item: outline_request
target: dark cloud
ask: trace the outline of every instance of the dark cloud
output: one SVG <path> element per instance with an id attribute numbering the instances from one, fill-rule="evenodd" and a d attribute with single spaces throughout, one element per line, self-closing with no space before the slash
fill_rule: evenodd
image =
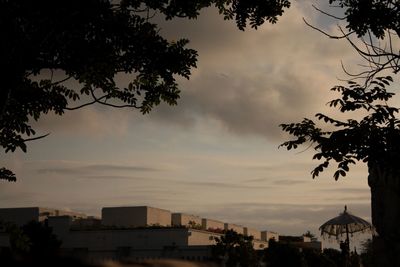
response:
<path id="1" fill-rule="evenodd" d="M 267 186 L 255 186 L 239 184 L 230 183 L 214 182 L 206 182 L 186 181 L 175 181 L 179 184 L 183 184 L 185 185 L 197 187 L 197 186 L 210 188 L 208 190 L 214 189 L 216 188 L 233 189 L 237 189 L 241 190 L 246 189 L 258 189 L 262 190 L 271 189 L 271 187 Z"/>
<path id="2" fill-rule="evenodd" d="M 357 195 L 364 194 L 369 194 L 370 192 L 370 190 L 366 188 L 351 188 L 341 187 L 339 188 L 335 188 L 319 189 L 320 191 L 334 193 L 336 192 L 338 195 L 347 194 Z"/>
<path id="3" fill-rule="evenodd" d="M 241 135 L 260 135 L 275 139 L 281 137 L 282 133 L 278 126 L 281 123 L 293 120 L 296 115 L 306 116 L 308 107 L 307 103 L 315 97 L 306 93 L 308 86 L 301 78 L 282 70 L 279 74 L 279 81 L 274 81 L 275 85 L 270 83 L 276 78 L 269 79 L 268 76 L 276 74 L 266 74 L 262 77 L 256 77 L 248 76 L 244 73 L 234 73 L 232 77 L 228 78 L 206 71 L 201 73 L 201 78 L 192 80 L 191 89 L 183 92 L 181 101 L 177 107 L 170 108 L 162 104 L 151 116 L 156 119 L 190 126 L 190 122 L 195 122 L 201 119 L 215 120 L 229 132 Z"/>
<path id="4" fill-rule="evenodd" d="M 345 197 L 329 198 L 324 199 L 329 202 L 335 201 L 336 202 L 342 202 L 346 203 L 359 202 L 363 202 L 368 203 L 371 201 L 371 197 L 366 195 L 364 196 Z"/>
<path id="5" fill-rule="evenodd" d="M 189 127 L 202 120 L 215 120 L 226 130 L 237 135 L 256 135 L 275 140 L 282 138 L 282 133 L 278 126 L 282 123 L 295 121 L 312 116 L 318 111 L 325 109 L 324 105 L 329 99 L 329 89 L 335 82 L 334 72 L 340 68 L 340 59 L 349 57 L 345 42 L 333 44 L 305 26 L 301 21 L 307 9 L 298 7 L 303 5 L 294 5 L 277 25 L 265 25 L 257 31 L 249 29 L 244 32 L 239 32 L 232 21 L 224 22 L 214 9 L 207 10 L 193 23 L 177 20 L 162 25 L 163 32 L 174 39 L 178 36 L 186 36 L 192 41 L 191 46 L 198 50 L 200 55 L 198 69 L 194 70 L 190 81 L 181 81 L 182 95 L 177 107 L 171 108 L 165 105 L 159 107 L 150 115 L 154 119 L 183 126 Z"/>
<path id="6" fill-rule="evenodd" d="M 41 168 L 36 170 L 37 173 L 40 174 L 54 174 L 71 175 L 77 175 L 85 173 L 86 172 L 79 168 L 60 167 L 50 167 L 46 168 Z"/>
<path id="7" fill-rule="evenodd" d="M 278 185 L 282 185 L 286 186 L 291 185 L 297 185 L 301 184 L 308 183 L 308 181 L 302 180 L 293 180 L 284 179 L 280 180 L 276 180 L 272 182 L 273 184 Z"/>
<path id="8" fill-rule="evenodd" d="M 138 166 L 122 165 L 102 164 L 92 164 L 94 165 L 90 165 L 82 167 L 82 169 L 85 169 L 93 171 L 124 171 L 143 172 L 150 172 L 161 171 L 161 169 L 153 167 Z"/>
<path id="9" fill-rule="evenodd" d="M 103 179 L 107 177 L 111 178 L 112 177 L 118 177 L 116 176 L 101 176 L 91 175 L 81 176 L 85 174 L 96 172 L 114 172 L 112 173 L 119 172 L 157 172 L 163 170 L 159 168 L 154 167 L 142 166 L 122 165 L 104 164 L 89 164 L 91 165 L 81 166 L 59 167 L 54 167 L 40 168 L 36 170 L 37 173 L 42 174 L 50 174 L 73 175 L 81 175 L 80 177 L 87 178 L 96 178 Z M 128 176 L 118 176 L 121 178 L 128 179 Z"/>
<path id="10" fill-rule="evenodd" d="M 248 183 L 255 183 L 268 181 L 271 179 L 269 178 L 255 178 L 253 179 L 248 179 L 243 181 L 243 182 Z"/>
<path id="11" fill-rule="evenodd" d="M 79 176 L 79 178 L 88 179 L 92 179 L 97 180 L 95 179 L 102 180 L 128 180 L 132 181 L 135 180 L 140 181 L 148 178 L 138 177 L 129 176 L 117 175 L 87 175 L 83 176 Z"/>

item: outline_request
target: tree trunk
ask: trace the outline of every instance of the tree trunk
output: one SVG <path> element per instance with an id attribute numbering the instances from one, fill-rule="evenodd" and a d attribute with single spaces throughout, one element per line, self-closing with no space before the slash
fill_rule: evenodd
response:
<path id="1" fill-rule="evenodd" d="M 376 164 L 369 164 L 369 172 L 368 181 L 371 191 L 371 206 L 372 222 L 378 235 L 373 240 L 374 266 L 384 267 L 388 266 L 392 267 L 396 266 L 400 266 L 400 164 L 396 170 L 389 170 Z"/>

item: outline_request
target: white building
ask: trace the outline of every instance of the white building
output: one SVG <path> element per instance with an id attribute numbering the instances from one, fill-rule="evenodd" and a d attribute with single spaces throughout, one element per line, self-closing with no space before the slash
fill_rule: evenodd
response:
<path id="1" fill-rule="evenodd" d="M 208 260 L 211 255 L 211 245 L 215 244 L 215 238 L 222 237 L 224 229 L 231 229 L 247 235 L 253 235 L 255 239 L 253 243 L 255 249 L 263 249 L 268 247 L 268 235 L 263 235 L 257 230 L 228 223 L 224 223 L 217 220 L 201 218 L 197 216 L 171 212 L 167 210 L 144 206 L 136 207 L 107 207 L 102 209 L 102 218 L 89 217 L 83 214 L 66 211 L 36 207 L 28 208 L 18 208 L 0 209 L 0 221 L 7 222 L 16 222 L 19 226 L 31 221 L 47 221 L 48 226 L 52 227 L 53 231 L 62 242 L 61 249 L 64 254 L 84 258 L 90 261 L 100 261 L 114 259 L 130 259 L 137 260 L 141 259 L 174 258 L 193 260 Z M 0 234 L 0 248 L 9 246 L 7 234 L 4 232 Z"/>

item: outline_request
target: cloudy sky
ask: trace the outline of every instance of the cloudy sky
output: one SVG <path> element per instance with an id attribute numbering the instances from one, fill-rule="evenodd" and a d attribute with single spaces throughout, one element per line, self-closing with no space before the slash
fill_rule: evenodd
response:
<path id="1" fill-rule="evenodd" d="M 0 183 L 0 207 L 29 206 L 42 206 L 75 210 L 98 216 L 103 206 L 149 205 L 177 212 L 184 212 L 286 234 L 303 234 L 307 229 L 317 234 L 319 225 L 341 212 L 345 204 L 356 214 L 370 221 L 370 196 L 365 165 L 358 164 L 346 178 L 335 182 L 330 171 L 313 180 L 309 174 L 316 162 L 311 160 L 312 150 L 287 151 L 277 146 L 288 138 L 277 126 L 281 123 L 299 121 L 320 111 L 335 114 L 324 104 L 334 97 L 328 89 L 340 82 L 336 78 L 346 78 L 340 66 L 341 61 L 352 69 L 359 58 L 345 41 L 331 40 L 306 26 L 302 21 L 303 17 L 329 32 L 337 31 L 336 24 L 314 10 L 310 1 L 296 1 L 275 26 L 267 24 L 256 30 L 239 31 L 233 21 L 225 22 L 214 9 L 205 10 L 196 21 L 176 20 L 167 23 L 162 22 L 161 33 L 173 40 L 185 37 L 191 40 L 190 47 L 199 51 L 198 68 L 193 70 L 190 80 L 179 80 L 182 95 L 177 106 L 160 105 L 150 115 L 142 115 L 134 110 L 117 110 L 95 106 L 68 113 L 61 118 L 53 115 L 46 116 L 36 126 L 40 133 L 50 133 L 49 137 L 30 144 L 28 152 L 2 155 L 2 163 L 16 172 L 19 178 L 17 183 Z"/>

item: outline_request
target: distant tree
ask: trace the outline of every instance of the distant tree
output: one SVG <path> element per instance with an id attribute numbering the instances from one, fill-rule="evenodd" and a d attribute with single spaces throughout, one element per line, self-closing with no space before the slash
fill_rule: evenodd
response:
<path id="1" fill-rule="evenodd" d="M 224 235 L 219 238 L 216 238 L 216 244 L 212 248 L 212 253 L 214 260 L 218 262 L 222 262 L 228 267 L 234 267 L 239 266 L 244 267 L 251 266 L 255 267 L 259 266 L 259 261 L 258 256 L 253 246 L 253 236 L 245 236 L 236 232 L 233 230 L 227 230 Z"/>
<path id="2" fill-rule="evenodd" d="M 265 255 L 264 259 L 266 266 L 273 267 L 294 267 L 292 266 L 301 267 L 307 267 L 307 264 L 302 253 L 299 250 L 299 249 L 289 245 L 290 244 L 284 244 L 274 241 L 276 240 L 270 239 L 268 248 L 265 251 Z"/>
<path id="3" fill-rule="evenodd" d="M 40 260 L 40 261 L 58 256 L 58 253 L 61 243 L 53 233 L 51 228 L 44 224 L 36 221 L 32 221 L 20 227 L 10 223 L 5 226 L 5 232 L 9 234 L 10 249 L 16 260 L 30 261 L 35 260 Z"/>
<path id="4" fill-rule="evenodd" d="M 323 253 L 323 252 L 311 249 L 306 249 L 302 251 L 303 256 L 306 263 L 307 267 L 341 267 L 340 265 L 336 264 L 337 259 L 333 260 Z"/>
<path id="5" fill-rule="evenodd" d="M 52 229 L 45 224 L 35 221 L 31 222 L 22 226 L 23 233 L 29 238 L 30 242 L 30 253 L 35 256 L 43 256 L 48 257 L 57 254 L 62 242 L 57 238 L 55 234 L 53 234 Z"/>
<path id="6" fill-rule="evenodd" d="M 65 0 L 59 1 L 41 0 L 37 1 L 21 0 L 10 1 L 2 0 L 0 4 L 0 29 L 2 33 L 1 56 L 2 83 L 0 88 L 0 144 L 6 152 L 13 152 L 18 148 L 26 152 L 27 142 L 47 136 L 37 136 L 31 124 L 33 120 L 39 120 L 42 115 L 51 112 L 60 115 L 69 110 L 75 110 L 93 104 L 99 104 L 112 107 L 137 109 L 145 114 L 162 101 L 172 105 L 176 105 L 180 92 L 176 80 L 177 75 L 189 79 L 191 68 L 196 67 L 197 52 L 186 47 L 187 39 L 170 41 L 161 36 L 159 26 L 150 21 L 157 12 L 169 20 L 176 17 L 192 19 L 197 17 L 201 9 L 214 5 L 226 19 L 234 19 L 239 29 L 243 30 L 248 24 L 255 29 L 266 21 L 275 23 L 277 19 L 290 4 L 287 0 L 246 1 L 242 0 L 181 0 L 177 1 L 129 0 Z M 10 170 L 0 168 L 0 179 L 15 181 L 16 177 Z M 117 84 L 116 77 L 120 74 L 130 74 L 130 81 L 126 84 Z"/>
<path id="7" fill-rule="evenodd" d="M 30 251 L 31 241 L 21 228 L 14 224 L 10 223 L 6 223 L 4 228 L 6 233 L 10 236 L 9 237 L 10 249 L 15 253 L 19 254 L 23 253 L 24 254 L 29 252 Z"/>
<path id="8" fill-rule="evenodd" d="M 303 236 L 308 237 L 312 240 L 310 241 L 317 241 L 317 237 L 312 233 L 310 232 L 312 231 L 308 230 L 303 234 Z"/>
<path id="9" fill-rule="evenodd" d="M 341 251 L 331 248 L 327 248 L 323 249 L 323 255 L 330 261 L 335 264 L 332 266 L 342 267 L 344 264 L 344 259 L 343 259 Z"/>

